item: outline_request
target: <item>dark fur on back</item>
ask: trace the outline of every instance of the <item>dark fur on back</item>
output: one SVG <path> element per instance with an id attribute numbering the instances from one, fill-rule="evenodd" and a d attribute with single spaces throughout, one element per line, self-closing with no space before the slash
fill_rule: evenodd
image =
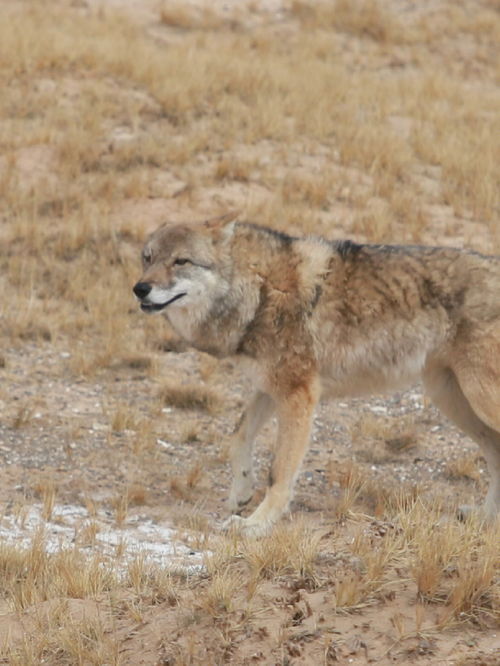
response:
<path id="1" fill-rule="evenodd" d="M 341 240 L 339 241 L 334 241 L 333 245 L 338 253 L 342 259 L 352 258 L 356 256 L 363 249 L 364 245 L 354 242 L 350 240 Z"/>
<path id="2" fill-rule="evenodd" d="M 277 241 L 284 246 L 288 246 L 296 240 L 297 238 L 286 233 L 281 231 L 276 230 L 250 222 L 241 222 L 237 225 L 241 227 L 246 227 L 253 230 L 267 235 Z"/>

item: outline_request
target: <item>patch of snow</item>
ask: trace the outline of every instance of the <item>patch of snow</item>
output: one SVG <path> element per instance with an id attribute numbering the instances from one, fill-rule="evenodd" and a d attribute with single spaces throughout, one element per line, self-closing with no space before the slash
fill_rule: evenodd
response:
<path id="1" fill-rule="evenodd" d="M 104 511 L 94 516 L 89 514 L 85 507 L 74 505 L 55 505 L 49 520 L 43 519 L 43 505 L 37 504 L 16 513 L 5 513 L 0 519 L 0 541 L 7 544 L 28 548 L 37 534 L 42 534 L 47 553 L 56 553 L 77 546 L 83 552 L 90 554 L 100 553 L 107 559 L 116 559 L 118 548 L 124 565 L 141 554 L 149 560 L 166 567 L 196 571 L 203 567 L 202 563 L 204 552 L 194 550 L 179 540 L 176 529 L 154 522 L 149 518 L 140 515 L 130 516 L 121 528 L 110 524 L 108 517 Z M 86 530 L 95 535 L 92 540 L 83 536 Z"/>

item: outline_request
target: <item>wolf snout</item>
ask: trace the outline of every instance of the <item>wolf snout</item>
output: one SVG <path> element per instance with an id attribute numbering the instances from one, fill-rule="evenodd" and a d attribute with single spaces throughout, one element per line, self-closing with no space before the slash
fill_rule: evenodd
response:
<path id="1" fill-rule="evenodd" d="M 144 282 L 139 282 L 133 287 L 133 291 L 137 298 L 142 300 L 146 298 L 150 292 L 152 288 L 151 284 Z"/>

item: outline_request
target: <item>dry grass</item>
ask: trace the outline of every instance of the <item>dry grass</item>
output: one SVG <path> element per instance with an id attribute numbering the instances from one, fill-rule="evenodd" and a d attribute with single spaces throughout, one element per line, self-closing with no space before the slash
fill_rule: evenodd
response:
<path id="1" fill-rule="evenodd" d="M 119 645 L 107 635 L 102 623 L 99 619 L 93 620 L 74 620 L 65 616 L 63 607 L 56 617 L 51 615 L 48 622 L 48 626 L 43 626 L 35 641 L 26 639 L 22 644 L 8 653 L 9 663 L 18 666 L 35 666 L 41 663 L 76 664 L 90 664 L 94 666 L 105 663 L 115 666 L 119 666 L 121 661 L 119 655 Z"/>
<path id="2" fill-rule="evenodd" d="M 451 479 L 465 479 L 474 481 L 478 481 L 480 477 L 477 462 L 477 456 L 463 456 L 448 463 L 445 470 L 445 475 Z"/>
<path id="3" fill-rule="evenodd" d="M 197 9 L 180 4 L 174 5 L 168 2 L 164 2 L 161 7 L 160 12 L 160 19 L 161 23 L 169 27 L 185 30 L 197 29 L 198 30 L 216 30 L 228 25 L 226 21 L 216 12 L 207 7 L 201 9 Z"/>
<path id="4" fill-rule="evenodd" d="M 44 546 L 44 535 L 40 532 L 35 535 L 29 548 L 24 551 L 4 544 L 0 553 L 2 577 L 2 589 L 4 597 L 13 603 L 15 608 L 24 609 L 51 598 L 63 597 L 76 598 L 85 598 L 98 595 L 113 588 L 117 583 L 115 574 L 103 565 L 102 559 L 98 557 L 88 559 L 78 549 L 62 551 L 55 556 L 48 555 Z"/>
<path id="5" fill-rule="evenodd" d="M 403 31 L 403 27 L 395 15 L 386 9 L 384 3 L 376 0 L 362 0 L 354 3 L 347 0 L 337 0 L 333 3 L 292 0 L 290 7 L 290 11 L 301 23 L 306 28 L 332 27 L 337 30 L 363 38 L 369 38 L 382 43 L 389 42 L 394 43 L 400 41 Z"/>
<path id="6" fill-rule="evenodd" d="M 489 616 L 499 618 L 498 597 L 494 587 L 496 559 L 494 542 L 495 528 L 491 529 L 484 534 L 477 530 L 478 526 L 472 521 L 464 527 L 452 522 L 442 524 L 440 507 L 426 507 L 417 502 L 405 516 L 405 522 L 409 529 L 413 554 L 412 574 L 415 578 L 419 598 L 444 604 L 445 608 L 439 617 L 440 626 L 463 621 L 474 617 L 480 622 Z M 410 517 L 413 524 L 406 522 Z"/>
<path id="7" fill-rule="evenodd" d="M 1 405 L 11 442 L 28 440 L 37 467 L 42 429 L 51 433 L 49 447 L 62 446 L 68 455 L 55 478 L 48 473 L 35 484 L 24 467 L 12 505 L 22 524 L 32 493 L 41 501 L 44 521 L 52 519 L 56 499 L 76 497 L 89 508 L 89 519 L 77 529 L 73 549 L 47 554 L 42 530 L 26 550 L 4 544 L 0 548 L 0 591 L 11 609 L 36 616 L 20 639 L 1 646 L 5 664 L 136 664 L 143 648 L 128 656 L 126 645 L 156 645 L 150 663 L 242 663 L 270 657 L 279 664 L 307 658 L 307 646 L 319 646 L 313 660 L 347 660 L 354 648 L 335 641 L 329 631 L 351 613 L 392 617 L 380 630 L 398 648 L 422 649 L 422 637 L 445 636 L 460 624 L 477 637 L 499 625 L 498 551 L 494 533 L 472 523 L 443 523 L 420 486 L 374 482 L 367 469 L 411 457 L 422 436 L 415 420 L 363 416 L 349 426 L 357 462 L 328 466 L 325 486 L 339 496 L 320 520 L 282 524 L 268 537 L 255 541 L 213 535 L 213 524 L 225 510 L 224 452 L 215 462 L 199 449 L 213 440 L 217 448 L 228 424 L 209 430 L 210 417 L 232 418 L 233 401 L 211 361 L 198 356 L 192 373 L 167 364 L 163 352 L 184 350 L 162 320 L 139 315 L 129 289 L 138 275 L 139 248 L 146 232 L 164 219 L 201 219 L 214 210 L 239 207 L 254 220 L 295 233 L 317 233 L 376 241 L 464 244 L 489 253 L 500 249 L 498 161 L 499 111 L 497 46 L 500 28 L 495 2 L 437 3 L 432 11 L 373 0 L 287 3 L 279 19 L 256 8 L 226 13 L 168 1 L 155 7 L 153 26 L 105 8 L 81 10 L 75 3 L 28 1 L 8 4 L 9 19 L 0 22 L 0 275 Z M 140 557 L 123 566 L 124 545 L 117 547 L 117 562 L 91 554 L 99 530 L 95 519 L 103 488 L 112 524 L 124 528 L 136 509 L 171 519 L 187 544 L 212 551 L 202 572 L 179 576 Z M 458 493 L 482 484 L 475 457 L 467 454 L 446 465 L 444 472 Z M 58 358 L 23 372 L 22 361 L 34 349 Z M 94 603 L 99 610 L 82 617 L 71 603 Z M 52 391 L 60 414 L 49 414 L 43 398 Z M 92 385 L 92 399 L 80 403 L 79 388 Z M 140 633 L 155 622 L 163 640 Z M 90 480 L 86 468 L 103 471 Z M 18 396 L 23 381 L 31 393 Z M 381 664 L 388 654 L 376 648 Z"/>
<path id="8" fill-rule="evenodd" d="M 352 523 L 353 537 L 346 546 L 340 531 L 327 532 L 301 522 L 277 527 L 271 536 L 258 540 L 241 540 L 233 536 L 210 539 L 211 553 L 202 577 L 180 577 L 140 555 L 128 564 L 125 577 L 116 575 L 113 562 L 86 558 L 78 549 L 47 556 L 41 535 L 37 536 L 27 551 L 3 546 L 0 553 L 2 592 L 19 609 L 32 609 L 46 600 L 54 600 L 54 605 L 38 614 L 36 622 L 30 626 L 35 640 L 17 642 L 4 653 L 14 663 L 36 663 L 36 658 L 61 659 L 57 663 L 119 663 L 120 643 L 110 630 L 113 625 L 117 634 L 129 620 L 145 625 L 153 607 L 176 614 L 177 622 L 188 622 L 188 633 L 199 631 L 207 620 L 212 627 L 225 628 L 228 645 L 243 632 L 259 631 L 268 586 L 291 590 L 289 601 L 277 604 L 275 612 L 281 613 L 283 627 L 299 626 L 318 616 L 317 601 L 322 598 L 329 601 L 321 613 L 334 617 L 378 607 L 382 609 L 396 599 L 403 600 L 411 589 L 417 604 L 414 629 L 409 630 L 407 617 L 397 611 L 391 615 L 397 641 L 407 642 L 416 637 L 437 635 L 448 627 L 471 622 L 490 628 L 500 617 L 500 599 L 494 581 L 499 572 L 495 530 L 481 531 L 473 522 L 439 524 L 440 508 L 417 501 L 410 506 L 400 507 L 390 521 L 375 523 L 358 518 Z M 78 620 L 72 613 L 61 613 L 65 598 L 97 602 L 98 614 Z M 425 609 L 431 606 L 439 609 L 432 622 Z M 192 600 L 193 584 L 197 592 Z"/>
<path id="9" fill-rule="evenodd" d="M 370 462 L 382 463 L 417 446 L 418 438 L 418 431 L 413 414 L 400 418 L 390 418 L 372 414 L 364 414 L 354 424 L 351 430 L 351 436 L 358 459 Z"/>
<path id="10" fill-rule="evenodd" d="M 292 526 L 279 526 L 273 532 L 272 536 L 257 540 L 246 540 L 240 547 L 239 554 L 248 565 L 252 576 L 258 578 L 273 578 L 277 576 L 288 574 L 312 580 L 314 576 L 314 563 L 319 550 L 320 533 L 315 533 L 299 521 Z"/>
<path id="11" fill-rule="evenodd" d="M 181 409 L 198 410 L 208 411 L 210 413 L 215 413 L 220 405 L 220 396 L 212 389 L 198 384 L 182 385 L 171 383 L 163 385 L 159 393 L 159 399 L 164 405 Z"/>

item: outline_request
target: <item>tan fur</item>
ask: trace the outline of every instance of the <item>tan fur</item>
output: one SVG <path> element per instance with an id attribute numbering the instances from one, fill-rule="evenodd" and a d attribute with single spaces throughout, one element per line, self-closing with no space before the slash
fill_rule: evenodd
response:
<path id="1" fill-rule="evenodd" d="M 193 346 L 222 358 L 230 355 L 242 360 L 254 379 L 257 391 L 234 436 L 232 451 L 233 482 L 230 494 L 230 510 L 237 514 L 253 495 L 252 446 L 258 430 L 274 412 L 278 420 L 278 436 L 265 499 L 248 518 L 232 517 L 244 531 L 260 534 L 280 518 L 290 502 L 294 481 L 308 445 L 314 408 L 323 393 L 334 397 L 355 396 L 400 388 L 421 378 L 430 397 L 446 416 L 478 442 L 487 461 L 492 480 L 483 510 L 485 518 L 492 521 L 500 512 L 500 259 L 455 249 L 402 246 L 357 245 L 348 241 L 330 242 L 317 238 L 295 238 L 225 217 L 200 224 L 166 224 L 151 235 L 144 248 L 144 275 L 134 289 L 145 311 L 162 310 L 178 333 Z"/>

